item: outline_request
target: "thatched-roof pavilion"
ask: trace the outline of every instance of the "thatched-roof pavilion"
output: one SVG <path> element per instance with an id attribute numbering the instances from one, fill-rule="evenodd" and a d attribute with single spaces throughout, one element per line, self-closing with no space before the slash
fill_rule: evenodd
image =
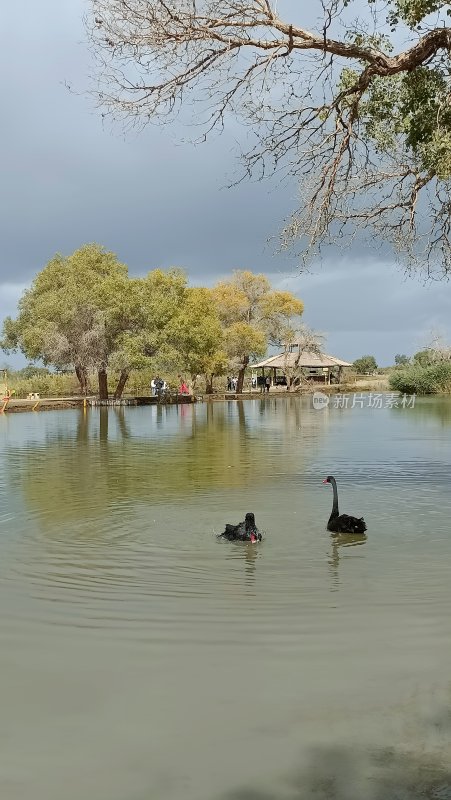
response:
<path id="1" fill-rule="evenodd" d="M 299 353 L 298 349 L 300 343 L 294 341 L 287 350 L 252 365 L 252 370 L 261 370 L 261 378 L 272 374 L 272 384 L 285 385 L 286 372 L 290 372 L 295 368 L 299 368 L 306 378 L 330 384 L 332 379 L 339 383 L 342 378 L 343 369 L 352 366 L 352 364 L 334 356 L 307 351 Z M 258 379 L 258 383 L 263 382 Z"/>

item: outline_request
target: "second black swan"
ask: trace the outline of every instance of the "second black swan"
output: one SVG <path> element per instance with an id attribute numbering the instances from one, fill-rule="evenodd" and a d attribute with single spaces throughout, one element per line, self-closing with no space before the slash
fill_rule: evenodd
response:
<path id="1" fill-rule="evenodd" d="M 364 534 L 367 529 L 364 518 L 358 518 L 344 514 L 339 515 L 338 498 L 338 494 L 336 481 L 333 476 L 328 476 L 322 483 L 331 483 L 333 490 L 333 502 L 332 511 L 327 525 L 327 529 L 332 532 L 337 533 Z"/>
<path id="2" fill-rule="evenodd" d="M 262 540 L 262 536 L 255 523 L 255 517 L 253 513 L 247 513 L 244 521 L 239 523 L 238 525 L 226 524 L 224 532 L 220 536 L 231 541 L 248 541 L 252 543 L 255 543 Z"/>

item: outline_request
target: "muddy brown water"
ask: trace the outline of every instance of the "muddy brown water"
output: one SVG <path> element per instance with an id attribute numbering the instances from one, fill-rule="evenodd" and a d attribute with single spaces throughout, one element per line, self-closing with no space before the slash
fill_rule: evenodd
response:
<path id="1" fill-rule="evenodd" d="M 62 411 L 0 417 L 0 796 L 6 800 L 264 800 L 382 798 L 451 798 L 451 577 L 451 402 L 417 398 L 414 408 L 312 408 L 312 398 L 271 398 L 203 405 Z M 321 483 L 328 473 L 337 476 L 341 511 L 366 517 L 367 540 L 334 539 L 324 530 L 332 502 L 331 488 Z M 225 522 L 238 522 L 251 510 L 265 535 L 261 545 L 232 544 L 215 539 Z"/>

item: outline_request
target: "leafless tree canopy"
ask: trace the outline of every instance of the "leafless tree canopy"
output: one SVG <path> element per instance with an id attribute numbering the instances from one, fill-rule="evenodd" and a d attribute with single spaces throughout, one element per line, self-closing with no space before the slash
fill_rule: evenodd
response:
<path id="1" fill-rule="evenodd" d="M 306 353 L 312 354 L 318 357 L 322 356 L 324 351 L 324 343 L 325 337 L 323 333 L 315 331 L 302 323 L 298 328 L 292 328 L 290 332 L 287 329 L 285 340 L 281 343 L 284 347 L 284 373 L 288 379 L 288 388 L 292 390 L 296 388 L 296 378 L 301 378 L 302 374 L 302 368 L 300 365 L 301 357 Z M 293 344 L 297 344 L 296 348 L 292 350 Z"/>
<path id="2" fill-rule="evenodd" d="M 274 171 L 297 176 L 301 187 L 299 207 L 282 230 L 282 247 L 297 241 L 300 255 L 307 260 L 329 242 L 346 242 L 365 228 L 377 241 L 390 240 L 409 267 L 420 264 L 430 276 L 447 275 L 450 270 L 450 220 L 451 132 L 448 123 L 450 102 L 449 79 L 451 32 L 440 17 L 443 0 L 415 0 L 436 13 L 421 19 L 421 31 L 413 23 L 402 28 L 404 46 L 396 53 L 382 33 L 391 31 L 386 16 L 401 0 L 369 0 L 365 19 L 360 23 L 352 18 L 353 0 L 311 0 L 299 3 L 299 16 L 306 5 L 316 8 L 319 20 L 311 30 L 279 16 L 277 0 L 91 0 L 92 12 L 87 25 L 98 66 L 96 95 L 104 112 L 138 124 L 170 120 L 178 113 L 185 122 L 188 111 L 202 138 L 226 123 L 230 114 L 250 126 L 244 138 L 252 143 L 243 156 L 246 174 L 263 178 Z M 435 148 L 450 144 L 441 161 L 450 159 L 447 169 L 437 169 L 437 161 L 409 145 L 401 125 L 390 120 L 390 107 L 396 103 L 400 77 L 440 65 L 445 83 L 435 125 Z"/>

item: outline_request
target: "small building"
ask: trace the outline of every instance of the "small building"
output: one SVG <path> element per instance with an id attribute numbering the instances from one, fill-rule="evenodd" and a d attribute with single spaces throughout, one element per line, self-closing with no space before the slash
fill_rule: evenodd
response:
<path id="1" fill-rule="evenodd" d="M 290 377 L 294 371 L 301 371 L 303 378 L 329 385 L 333 383 L 341 383 L 344 369 L 352 366 L 352 364 L 336 357 L 326 354 L 319 354 L 305 350 L 299 356 L 299 347 L 303 346 L 298 342 L 294 342 L 284 351 L 252 365 L 252 370 L 261 372 L 257 379 L 257 385 L 263 385 L 265 378 L 269 375 L 271 379 L 272 385 L 289 385 Z"/>

